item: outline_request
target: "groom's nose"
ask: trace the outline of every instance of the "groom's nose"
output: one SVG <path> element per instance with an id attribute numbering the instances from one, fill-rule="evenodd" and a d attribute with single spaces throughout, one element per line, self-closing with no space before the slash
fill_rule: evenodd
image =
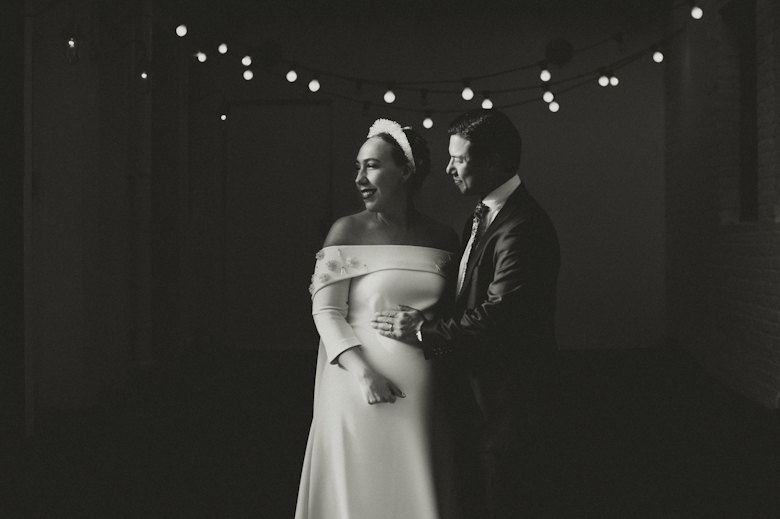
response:
<path id="1" fill-rule="evenodd" d="M 445 172 L 450 175 L 455 174 L 454 162 L 452 158 L 448 161 L 446 168 L 445 167 Z"/>

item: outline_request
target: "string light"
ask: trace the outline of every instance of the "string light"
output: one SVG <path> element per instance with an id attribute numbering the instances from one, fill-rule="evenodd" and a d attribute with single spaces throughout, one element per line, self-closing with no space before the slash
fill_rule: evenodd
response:
<path id="1" fill-rule="evenodd" d="M 223 100 L 219 107 L 220 117 L 221 121 L 226 121 L 228 117 L 229 111 L 229 105 L 227 101 Z"/>
<path id="2" fill-rule="evenodd" d="M 387 89 L 383 97 L 384 101 L 389 104 L 393 103 L 396 99 L 396 95 L 394 93 L 392 89 L 393 88 L 393 84 L 392 83 L 388 83 L 387 85 Z"/>
<path id="3" fill-rule="evenodd" d="M 540 66 L 541 67 L 540 76 L 541 81 L 546 82 L 550 81 L 551 77 L 551 74 L 548 69 L 547 64 L 546 62 L 542 62 Z"/>
<path id="4" fill-rule="evenodd" d="M 424 128 L 429 129 L 433 127 L 433 120 L 432 120 L 430 112 L 426 111 L 425 113 L 425 117 L 422 124 L 423 124 Z"/>
<path id="5" fill-rule="evenodd" d="M 138 62 L 136 66 L 136 72 L 139 76 L 141 78 L 140 89 L 143 94 L 148 93 L 150 85 L 151 68 L 151 64 L 144 55 Z"/>
<path id="6" fill-rule="evenodd" d="M 691 17 L 697 20 L 701 19 L 703 16 L 703 10 L 693 1 L 688 1 L 691 6 Z"/>
<path id="7" fill-rule="evenodd" d="M 492 109 L 493 107 L 493 103 L 491 99 L 490 98 L 490 94 L 487 90 L 484 94 L 484 98 L 481 105 L 483 109 Z"/>
<path id="8" fill-rule="evenodd" d="M 72 64 L 78 62 L 80 55 L 80 50 L 83 46 L 84 36 L 78 25 L 74 23 L 69 23 L 63 30 L 62 37 L 65 41 L 65 59 L 67 62 Z"/>
<path id="9" fill-rule="evenodd" d="M 474 98 L 474 93 L 472 89 L 470 87 L 470 81 L 468 80 L 464 80 L 463 85 L 464 83 L 464 87 L 461 94 L 463 99 L 467 101 L 469 101 Z"/>
<path id="10" fill-rule="evenodd" d="M 66 41 L 66 49 L 65 58 L 68 63 L 74 63 L 78 61 L 79 57 L 79 49 L 78 40 L 71 36 Z"/>
<path id="11" fill-rule="evenodd" d="M 608 67 L 616 65 L 620 68 L 641 58 L 649 53 L 655 63 L 662 63 L 665 58 L 662 49 L 667 41 L 681 32 L 682 28 L 674 34 L 634 54 L 627 60 L 622 60 L 598 69 L 598 82 L 602 87 L 619 85 L 619 80 Z M 550 63 L 560 65 L 560 63 L 551 57 L 548 48 L 544 60 L 535 63 L 540 69 L 540 77 L 544 91 L 542 97 L 551 111 L 556 112 L 561 108 L 555 100 L 555 95 L 543 83 L 549 83 L 552 77 L 549 67 Z M 462 86 L 461 95 L 465 101 L 470 101 L 477 95 L 470 85 L 472 78 L 461 79 Z M 358 99 L 346 99 L 361 102 L 364 97 L 361 87 L 364 80 L 357 78 L 344 77 L 336 74 L 326 73 L 344 79 L 353 81 L 356 86 L 355 95 Z M 392 82 L 387 82 L 388 86 L 383 96 L 384 103 L 393 104 L 397 99 Z M 288 82 L 295 83 L 299 76 L 294 63 L 288 62 L 290 66 L 285 76 Z M 482 94 L 481 108 L 488 110 L 493 108 L 494 104 L 488 90 Z M 694 0 L 686 0 L 691 7 L 691 16 L 695 19 L 700 19 L 703 15 L 702 9 L 697 6 Z M 317 73 L 307 86 L 311 92 L 318 92 L 321 88 Z M 186 25 L 182 24 L 176 27 L 176 34 L 182 38 L 189 33 Z M 194 56 L 202 63 L 207 61 L 207 54 L 199 49 Z M 427 90 L 419 90 L 422 107 L 427 107 Z M 228 51 L 228 44 L 223 42 L 217 46 L 218 53 L 225 55 Z M 622 33 L 617 33 L 611 38 L 621 47 L 624 43 Z M 246 55 L 240 60 L 246 68 L 254 62 L 250 55 Z M 151 77 L 151 73 L 137 68 L 137 72 L 144 81 Z M 251 69 L 246 69 L 243 74 L 245 80 L 252 80 L 254 75 Z M 66 41 L 69 49 L 77 47 L 78 43 L 74 37 Z M 427 111 L 423 123 L 433 125 L 431 116 Z M 528 85 L 519 88 L 507 89 L 506 92 L 528 90 Z M 478 77 L 480 79 L 510 72 L 510 70 Z M 406 88 L 415 83 L 425 84 L 421 81 L 412 81 L 402 85 Z M 266 60 L 256 48 L 258 60 L 264 63 Z M 526 69 L 535 65 L 532 61 L 517 70 Z M 530 103 L 531 98 L 508 106 Z M 447 90 L 435 90 L 436 93 L 452 92 L 448 86 Z M 607 42 L 611 39 L 608 39 L 590 46 L 588 48 Z M 456 81 L 448 80 L 435 83 L 456 83 Z M 371 80 L 365 80 L 373 84 L 377 82 Z M 584 48 L 573 52 L 579 53 Z M 579 87 L 575 84 L 572 88 Z"/>

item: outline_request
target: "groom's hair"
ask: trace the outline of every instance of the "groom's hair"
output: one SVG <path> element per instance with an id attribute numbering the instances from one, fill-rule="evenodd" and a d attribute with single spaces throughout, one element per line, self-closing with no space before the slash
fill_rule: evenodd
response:
<path id="1" fill-rule="evenodd" d="M 449 135 L 457 135 L 471 142 L 471 154 L 483 157 L 491 153 L 496 153 L 499 157 L 503 166 L 507 172 L 515 172 L 519 166 L 522 148 L 522 142 L 519 132 L 510 119 L 502 112 L 492 109 L 477 109 L 465 113 L 458 117 L 450 123 L 448 130 Z"/>

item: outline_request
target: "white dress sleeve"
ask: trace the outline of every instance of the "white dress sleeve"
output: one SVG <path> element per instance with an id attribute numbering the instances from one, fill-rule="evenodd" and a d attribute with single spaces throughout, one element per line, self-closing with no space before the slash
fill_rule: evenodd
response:
<path id="1" fill-rule="evenodd" d="M 320 288 L 313 296 L 312 313 L 315 324 L 325 349 L 329 363 L 335 363 L 338 356 L 344 351 L 355 346 L 359 346 L 360 342 L 353 329 L 346 320 L 349 308 L 348 298 L 351 279 L 347 278 L 336 281 Z"/>

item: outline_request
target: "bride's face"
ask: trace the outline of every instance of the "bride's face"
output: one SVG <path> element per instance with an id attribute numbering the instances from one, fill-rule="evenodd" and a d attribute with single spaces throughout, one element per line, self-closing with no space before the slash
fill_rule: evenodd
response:
<path id="1" fill-rule="evenodd" d="M 355 164 L 357 174 L 355 182 L 367 210 L 372 211 L 386 210 L 401 202 L 408 195 L 407 188 L 404 181 L 410 176 L 407 169 L 397 164 L 392 153 L 393 147 L 379 137 L 372 137 L 366 141 L 360 149 Z"/>

